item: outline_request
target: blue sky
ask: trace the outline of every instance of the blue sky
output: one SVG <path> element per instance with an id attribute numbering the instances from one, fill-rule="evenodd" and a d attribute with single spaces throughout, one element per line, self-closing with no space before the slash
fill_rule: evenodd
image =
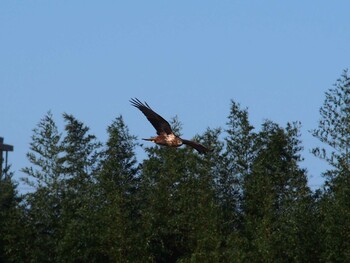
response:
<path id="1" fill-rule="evenodd" d="M 227 120 L 231 98 L 248 108 L 252 124 L 257 128 L 267 118 L 284 126 L 289 121 L 301 121 L 305 161 L 302 165 L 309 170 L 310 185 L 317 188 L 323 181 L 319 175 L 325 165 L 307 152 L 319 143 L 307 131 L 316 127 L 319 116 L 318 110 L 324 99 L 324 93 L 350 64 L 350 35 L 349 18 L 350 2 L 346 1 L 172 1 L 86 1 L 0 1 L 0 136 L 5 137 L 5 143 L 14 145 L 15 151 L 8 156 L 17 179 L 23 175 L 19 170 L 28 164 L 25 155 L 28 150 L 32 130 L 48 110 L 52 111 L 59 126 L 63 130 L 62 113 L 67 112 L 85 123 L 100 140 L 106 140 L 106 127 L 121 113 L 132 134 L 141 138 L 155 133 L 142 114 L 129 104 L 129 98 L 136 97 L 147 102 L 166 119 L 177 116 L 183 124 L 183 136 L 189 138 L 198 133 L 203 133 L 207 127 L 224 127 Z M 27 190 L 22 184 L 20 190 Z"/>

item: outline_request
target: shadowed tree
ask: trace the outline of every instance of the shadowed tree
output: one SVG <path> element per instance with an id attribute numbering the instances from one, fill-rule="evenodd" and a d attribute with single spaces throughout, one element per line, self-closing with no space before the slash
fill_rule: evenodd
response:
<path id="1" fill-rule="evenodd" d="M 59 224 L 62 213 L 62 208 L 61 203 L 65 188 L 63 181 L 62 167 L 59 161 L 62 153 L 61 136 L 52 115 L 49 111 L 40 121 L 37 126 L 33 131 L 32 140 L 30 143 L 30 150 L 26 155 L 32 165 L 21 169 L 28 177 L 22 178 L 26 183 L 35 188 L 36 191 L 26 194 L 25 218 L 28 228 L 28 241 L 22 251 L 28 251 L 27 257 L 38 262 L 51 262 L 57 260 L 57 243 L 60 236 Z"/>
<path id="2" fill-rule="evenodd" d="M 311 131 L 313 136 L 320 140 L 324 145 L 326 147 L 315 147 L 312 151 L 314 155 L 326 161 L 331 167 L 325 174 L 327 178 L 327 182 L 331 182 L 332 178 L 338 175 L 338 171 L 349 171 L 350 161 L 350 77 L 347 70 L 344 70 L 344 72 L 334 85 L 334 88 L 328 90 L 325 94 L 325 99 L 323 105 L 320 109 L 320 113 L 321 117 L 318 124 L 318 128 Z"/>
<path id="3" fill-rule="evenodd" d="M 58 129 L 51 112 L 48 112 L 40 121 L 37 126 L 33 131 L 32 140 L 30 143 L 30 150 L 27 154 L 27 157 L 32 166 L 23 168 L 22 171 L 29 176 L 21 179 L 34 188 L 50 187 L 56 184 L 63 179 L 62 176 L 62 167 L 59 160 L 63 150 L 61 143 L 61 135 L 58 131 Z"/>
<path id="4" fill-rule="evenodd" d="M 327 186 L 315 202 L 307 185 L 306 171 L 299 167 L 301 159 L 300 123 L 292 123 L 283 128 L 273 122 L 265 121 L 260 131 L 255 131 L 248 118 L 248 111 L 232 100 L 226 129 L 227 137 L 222 137 L 221 129 L 207 129 L 203 134 L 195 136 L 196 148 L 206 145 L 211 151 L 201 155 L 191 147 L 176 148 L 155 146 L 145 149 L 147 157 L 138 165 L 135 155 L 135 137 L 131 135 L 121 116 L 117 117 L 107 129 L 108 139 L 103 147 L 91 133 L 88 127 L 71 115 L 64 114 L 65 129 L 62 135 L 58 130 L 50 112 L 35 127 L 28 158 L 32 165 L 23 169 L 28 176 L 26 181 L 35 188 L 33 192 L 26 195 L 22 206 L 16 198 L 15 186 L 4 180 L 0 182 L 0 206 L 0 220 L 13 219 L 0 225 L 0 257 L 10 262 L 315 262 L 320 261 L 345 262 L 348 258 L 348 223 L 350 219 L 347 207 L 349 200 L 346 140 L 342 141 L 335 133 L 346 130 L 347 121 L 345 116 L 335 119 L 338 115 L 348 113 L 345 106 L 337 106 L 337 114 L 327 113 L 333 103 L 348 100 L 333 98 L 345 92 L 336 91 L 329 99 L 328 107 L 324 107 L 324 118 L 331 116 L 336 127 L 331 127 L 331 120 L 322 122 L 319 129 L 327 127 L 328 131 L 314 131 L 315 136 L 328 136 L 322 140 L 329 143 L 333 138 L 340 144 L 332 143 L 327 150 L 315 149 L 314 153 L 330 162 L 332 166 L 331 172 L 327 173 Z M 171 130 L 180 135 L 181 124 L 174 118 Z M 339 85 L 348 85 L 344 78 Z"/>
<path id="5" fill-rule="evenodd" d="M 63 154 L 59 161 L 62 165 L 62 172 L 65 177 L 66 190 L 62 199 L 62 207 L 61 226 L 62 236 L 57 245 L 59 253 L 59 261 L 76 261 L 74 262 L 98 261 L 101 256 L 99 240 L 98 226 L 95 223 L 98 217 L 97 212 L 99 204 L 97 196 L 98 194 L 95 190 L 100 158 L 100 151 L 101 143 L 98 142 L 95 136 L 89 133 L 89 128 L 79 121 L 72 115 L 62 114 L 66 123 L 65 128 L 65 136 L 62 142 Z"/>
<path id="6" fill-rule="evenodd" d="M 266 121 L 257 135 L 256 142 L 257 155 L 252 164 L 251 170 L 244 178 L 243 190 L 244 196 L 243 200 L 244 230 L 243 234 L 246 241 L 245 253 L 242 261 L 255 262 L 309 262 L 317 259 L 314 246 L 312 213 L 311 212 L 312 204 L 311 193 L 307 185 L 307 180 L 305 171 L 299 168 L 297 163 L 301 161 L 300 152 L 300 145 L 298 124 L 288 124 L 286 130 L 271 122 Z"/>
<path id="7" fill-rule="evenodd" d="M 325 99 L 320 111 L 321 118 L 320 118 L 317 129 L 312 130 L 312 134 L 323 143 L 323 147 L 317 147 L 312 150 L 314 155 L 326 161 L 330 167 L 324 174 L 326 180 L 324 192 L 320 202 L 320 216 L 323 220 L 321 222 L 322 257 L 322 261 L 327 262 L 346 262 L 350 261 L 350 243 L 349 239 L 350 233 L 350 213 L 349 209 L 350 197 L 350 77 L 346 69 L 335 83 L 333 88 L 329 89 L 325 94 Z"/>
<path id="8" fill-rule="evenodd" d="M 22 211 L 19 205 L 21 198 L 19 198 L 17 188 L 17 184 L 12 180 L 13 174 L 9 172 L 9 166 L 6 171 L 3 172 L 0 178 L 0 248 L 0 262 L 18 262 L 25 258 L 25 253 L 26 252 L 22 251 L 23 247 L 21 243 L 24 239 L 25 232 L 23 228 L 23 222 L 21 222 L 22 216 Z"/>
<path id="9" fill-rule="evenodd" d="M 222 168 L 217 181 L 217 185 L 219 200 L 221 205 L 223 216 L 223 223 L 221 224 L 227 248 L 228 261 L 232 261 L 239 262 L 243 252 L 242 225 L 242 183 L 245 177 L 251 170 L 252 163 L 256 154 L 255 147 L 255 142 L 256 134 L 253 126 L 249 123 L 248 109 L 242 109 L 240 104 L 231 99 L 230 111 L 226 128 L 227 137 L 225 137 L 226 147 L 223 152 L 221 164 Z"/>
<path id="10" fill-rule="evenodd" d="M 50 112 L 39 122 L 32 137 L 31 150 L 27 155 L 32 166 L 22 169 L 29 177 L 24 180 L 36 188 L 35 192 L 27 194 L 25 218 L 28 228 L 28 236 L 30 241 L 26 243 L 25 251 L 28 251 L 28 258 L 35 262 L 80 261 L 93 260 L 98 257 L 96 250 L 97 231 L 94 223 L 95 219 L 96 203 L 94 188 L 98 163 L 98 152 L 99 144 L 93 135 L 88 134 L 89 129 L 71 115 L 63 114 L 66 123 L 63 141 Z"/>
<path id="11" fill-rule="evenodd" d="M 138 183 L 136 161 L 134 150 L 136 144 L 135 137 L 130 135 L 129 131 L 123 120 L 122 116 L 118 116 L 107 129 L 109 137 L 102 155 L 101 170 L 98 176 L 97 190 L 99 194 L 100 206 L 99 212 L 100 235 L 103 252 L 111 262 L 135 262 L 139 260 L 142 255 L 142 248 L 144 247 L 139 236 L 142 232 L 140 228 L 140 217 L 139 210 L 140 202 L 138 192 Z"/>
<path id="12" fill-rule="evenodd" d="M 141 184 L 141 193 L 145 198 L 142 210 L 145 233 L 145 243 L 147 244 L 148 260 L 159 262 L 175 262 L 179 260 L 186 262 L 192 258 L 199 259 L 209 255 L 216 245 L 215 236 L 217 231 L 216 212 L 217 207 L 214 195 L 213 183 L 207 170 L 203 164 L 204 160 L 190 148 L 180 149 L 170 148 L 155 147 L 151 148 L 147 148 L 148 158 L 142 163 Z M 179 134 L 180 124 L 176 119 L 172 122 L 173 130 Z"/>
<path id="13" fill-rule="evenodd" d="M 242 181 L 247 174 L 251 171 L 251 166 L 256 154 L 255 144 L 254 144 L 256 136 L 254 128 L 249 121 L 247 109 L 241 109 L 241 105 L 231 100 L 230 114 L 228 117 L 227 127 L 226 131 L 228 135 L 225 139 L 226 143 L 226 150 L 224 153 L 226 173 L 225 171 L 218 182 L 222 193 L 221 199 L 224 203 L 224 213 L 227 222 L 231 222 L 231 228 L 238 228 L 240 224 L 239 214 L 240 216 L 242 193 Z"/>
<path id="14" fill-rule="evenodd" d="M 40 122 L 34 132 L 28 157 L 33 166 L 27 167 L 22 170 L 30 176 L 25 180 L 36 188 L 36 191 L 27 195 L 24 220 L 26 224 L 26 237 L 28 241 L 24 243 L 21 261 L 30 260 L 36 262 L 98 262 L 107 260 L 127 262 L 117 254 L 133 251 L 130 240 L 126 242 L 123 238 L 130 234 L 124 224 L 133 220 L 134 209 L 128 214 L 131 201 L 125 201 L 135 193 L 136 184 L 133 178 L 136 172 L 132 148 L 132 137 L 127 134 L 127 130 L 120 116 L 108 129 L 110 137 L 105 151 L 100 154 L 100 145 L 94 135 L 89 134 L 89 128 L 73 116 L 64 114 L 66 125 L 63 141 L 50 112 Z M 124 220 L 115 222 L 117 215 Z M 120 246 L 121 241 L 125 242 L 124 246 Z"/>

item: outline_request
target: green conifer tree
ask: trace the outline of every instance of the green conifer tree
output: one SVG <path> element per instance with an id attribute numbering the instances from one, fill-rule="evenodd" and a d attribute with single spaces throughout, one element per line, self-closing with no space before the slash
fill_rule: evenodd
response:
<path id="1" fill-rule="evenodd" d="M 141 229 L 139 208 L 140 204 L 138 189 L 138 183 L 136 160 L 134 149 L 136 145 L 135 137 L 131 135 L 121 116 L 118 116 L 107 129 L 109 137 L 102 155 L 101 169 L 98 176 L 97 188 L 100 205 L 98 212 L 100 221 L 96 222 L 100 225 L 101 248 L 109 262 L 137 262 L 143 256 L 142 251 L 144 245 L 141 241 L 140 237 Z"/>
<path id="2" fill-rule="evenodd" d="M 59 161 L 62 166 L 62 172 L 65 178 L 65 191 L 61 201 L 62 208 L 62 212 L 60 228 L 61 232 L 61 238 L 57 245 L 59 257 L 59 261 L 65 262 L 70 261 L 89 262 L 97 262 L 101 257 L 99 238 L 98 227 L 95 223 L 98 216 L 97 212 L 99 206 L 96 189 L 96 184 L 100 158 L 100 151 L 101 143 L 97 141 L 96 137 L 89 133 L 89 128 L 80 121 L 76 119 L 73 115 L 63 114 L 63 117 L 66 123 L 65 128 L 66 133 L 62 141 L 63 154 Z"/>
<path id="3" fill-rule="evenodd" d="M 297 165 L 301 161 L 300 152 L 299 128 L 297 124 L 288 124 L 285 129 L 270 121 L 266 121 L 257 135 L 255 146 L 257 153 L 252 165 L 251 170 L 244 178 L 243 193 L 244 236 L 246 243 L 243 261 L 256 262 L 307 262 L 314 261 L 313 244 L 312 217 L 311 209 L 312 205 L 311 193 L 307 185 L 306 172 Z"/>
<path id="4" fill-rule="evenodd" d="M 24 258 L 23 255 L 24 253 L 20 250 L 24 247 L 19 246 L 20 242 L 23 238 L 25 232 L 23 228 L 23 222 L 21 222 L 22 208 L 21 210 L 20 203 L 21 199 L 18 194 L 17 185 L 12 179 L 13 173 L 9 172 L 10 167 L 7 167 L 6 171 L 4 170 L 0 179 L 0 248 L 0 262 L 15 262 Z"/>
<path id="5" fill-rule="evenodd" d="M 329 168 L 324 174 L 326 181 L 324 191 L 320 203 L 321 232 L 322 248 L 322 261 L 327 262 L 346 262 L 350 261 L 350 212 L 349 208 L 350 198 L 350 77 L 346 69 L 335 83 L 333 88 L 329 89 L 325 94 L 325 99 L 320 111 L 321 118 L 320 118 L 317 129 L 312 130 L 312 134 L 323 143 L 323 147 L 316 147 L 312 151 L 316 156 L 324 160 L 329 164 Z"/>
<path id="6" fill-rule="evenodd" d="M 210 258 L 213 250 L 217 245 L 214 234 L 218 226 L 215 217 L 216 206 L 215 194 L 210 174 L 204 165 L 205 157 L 201 157 L 189 147 L 181 148 L 155 147 L 147 148 L 148 158 L 142 163 L 141 182 L 141 193 L 144 199 L 142 211 L 144 228 L 144 237 L 148 252 L 147 259 L 158 262 L 187 262 L 191 260 L 199 261 L 205 257 Z M 173 130 L 179 134 L 180 124 L 176 119 L 172 121 Z"/>
<path id="7" fill-rule="evenodd" d="M 22 251 L 26 251 L 26 257 L 33 261 L 40 262 L 49 262 L 56 261 L 57 257 L 57 243 L 60 237 L 59 224 L 62 213 L 62 208 L 61 203 L 64 190 L 62 167 L 59 161 L 62 152 L 61 137 L 51 112 L 48 112 L 40 121 L 37 126 L 33 131 L 32 140 L 30 143 L 30 150 L 26 156 L 32 165 L 21 169 L 28 176 L 23 178 L 26 183 L 35 188 L 35 191 L 27 194 L 25 198 L 24 215 L 23 221 L 25 222 L 27 236 L 25 237 L 26 241 L 21 243 L 24 247 L 22 247 Z"/>

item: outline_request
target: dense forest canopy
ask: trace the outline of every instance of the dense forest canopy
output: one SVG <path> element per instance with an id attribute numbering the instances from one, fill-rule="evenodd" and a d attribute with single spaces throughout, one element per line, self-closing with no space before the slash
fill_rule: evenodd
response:
<path id="1" fill-rule="evenodd" d="M 334 86 L 326 92 L 324 103 L 321 107 L 319 125 L 311 132 L 320 142 L 320 146 L 312 149 L 313 154 L 329 164 L 330 170 L 324 171 L 325 185 L 315 191 L 311 191 L 307 183 L 307 171 L 300 167 L 302 146 L 300 138 L 300 122 L 287 123 L 284 127 L 267 119 L 260 127 L 253 127 L 250 122 L 248 110 L 235 101 L 231 101 L 226 126 L 218 128 L 210 128 L 193 139 L 211 148 L 209 153 L 201 155 L 189 147 L 173 148 L 155 146 L 145 147 L 147 157 L 139 162 L 136 157 L 135 147 L 140 147 L 137 138 L 131 134 L 122 116 L 117 116 L 107 128 L 108 138 L 106 142 L 100 142 L 84 123 L 69 114 L 63 114 L 65 125 L 63 130 L 58 129 L 53 114 L 48 112 L 34 128 L 28 153 L 29 166 L 22 169 L 26 176 L 24 181 L 36 190 L 25 194 L 19 194 L 11 173 L 4 173 L 0 181 L 0 262 L 350 262 L 350 80 L 346 69 Z M 171 123 L 173 130 L 181 134 L 181 123 L 174 118 Z"/>

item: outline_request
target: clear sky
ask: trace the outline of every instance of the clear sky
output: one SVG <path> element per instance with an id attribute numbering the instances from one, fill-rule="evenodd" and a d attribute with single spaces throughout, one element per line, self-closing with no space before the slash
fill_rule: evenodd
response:
<path id="1" fill-rule="evenodd" d="M 317 187 L 323 182 L 319 174 L 325 166 L 307 152 L 319 143 L 307 131 L 316 127 L 325 91 L 330 88 L 350 62 L 350 38 L 349 1 L 236 1 L 232 0 L 208 1 L 204 0 L 186 1 L 11 1 L 2 0 L 0 6 L 0 136 L 5 137 L 5 143 L 14 145 L 15 151 L 8 155 L 17 179 L 23 175 L 19 170 L 28 164 L 25 155 L 28 150 L 32 130 L 48 110 L 52 111 L 59 126 L 63 130 L 62 113 L 67 112 L 85 123 L 101 141 L 106 140 L 106 127 L 121 113 L 132 134 L 140 138 L 154 134 L 154 130 L 141 113 L 130 105 L 129 98 L 135 97 L 148 102 L 155 110 L 168 119 L 177 115 L 183 124 L 183 136 L 189 138 L 197 133 L 202 134 L 207 127 L 224 127 L 229 113 L 230 99 L 237 101 L 244 107 L 248 107 L 252 124 L 258 128 L 265 119 L 269 119 L 283 126 L 289 121 L 301 121 L 305 161 L 302 165 L 309 170 L 310 186 Z M 22 184 L 20 190 L 26 190 Z"/>

